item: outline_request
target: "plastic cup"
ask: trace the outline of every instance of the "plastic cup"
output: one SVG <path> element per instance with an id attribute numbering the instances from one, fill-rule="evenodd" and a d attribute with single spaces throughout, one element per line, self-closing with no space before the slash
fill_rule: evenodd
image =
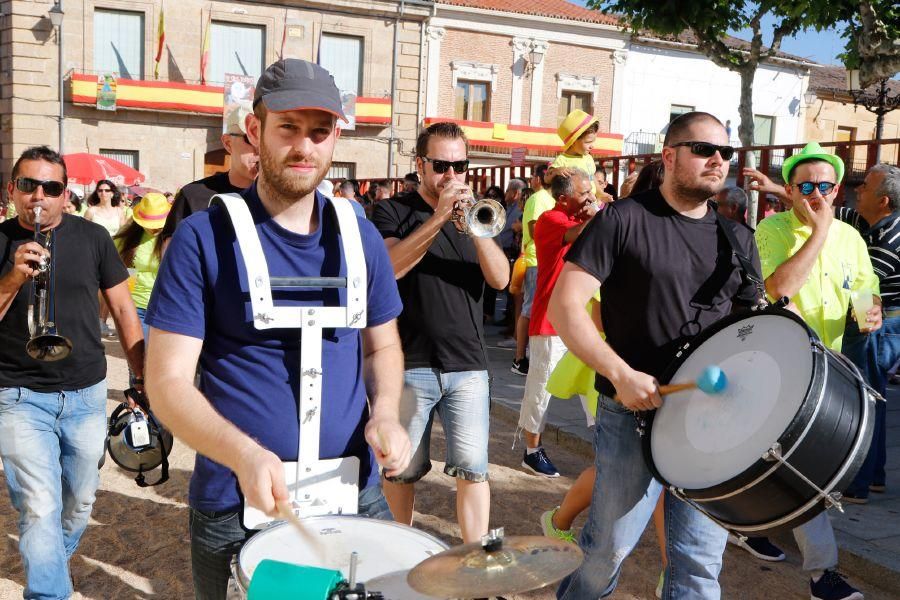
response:
<path id="1" fill-rule="evenodd" d="M 851 298 L 853 311 L 860 331 L 865 331 L 869 330 L 871 326 L 867 321 L 867 313 L 873 306 L 873 294 L 871 290 L 859 290 L 851 292 Z"/>

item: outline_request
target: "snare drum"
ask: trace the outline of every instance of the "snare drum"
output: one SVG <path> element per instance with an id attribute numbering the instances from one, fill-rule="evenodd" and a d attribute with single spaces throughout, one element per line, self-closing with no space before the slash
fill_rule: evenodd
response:
<path id="1" fill-rule="evenodd" d="M 728 387 L 721 395 L 709 395 L 696 389 L 668 395 L 660 409 L 642 419 L 644 454 L 651 471 L 674 495 L 690 503 L 727 529 L 742 535 L 759 536 L 775 530 L 797 527 L 830 506 L 840 506 L 840 493 L 852 480 L 864 460 L 872 436 L 875 400 L 856 368 L 844 357 L 827 349 L 797 315 L 782 309 L 770 308 L 763 311 L 724 318 L 680 349 L 670 370 L 672 382 L 694 381 L 707 365 L 718 364 L 728 376 Z"/>
<path id="2" fill-rule="evenodd" d="M 320 540 L 325 550 L 323 557 L 287 523 L 277 523 L 259 532 L 245 543 L 232 566 L 234 580 L 245 598 L 255 569 L 264 558 L 283 562 L 338 570 L 348 579 L 351 552 L 358 552 L 357 580 L 364 583 L 368 591 L 379 591 L 389 600 L 410 600 L 427 598 L 409 587 L 406 582 L 407 572 L 425 559 L 448 548 L 446 544 L 431 535 L 397 523 L 354 516 L 321 516 L 302 519 L 310 532 Z"/>

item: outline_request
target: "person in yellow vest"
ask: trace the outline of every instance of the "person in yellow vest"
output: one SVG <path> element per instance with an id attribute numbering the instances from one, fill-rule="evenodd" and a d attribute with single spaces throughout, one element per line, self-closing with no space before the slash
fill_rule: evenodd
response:
<path id="1" fill-rule="evenodd" d="M 786 159 L 782 169 L 786 192 L 792 200 L 792 210 L 773 215 L 761 221 L 755 234 L 767 294 L 772 299 L 790 297 L 790 308 L 799 314 L 827 347 L 834 351 L 841 352 L 847 312 L 853 292 L 872 294 L 872 305 L 859 329 L 876 331 L 882 323 L 879 283 L 872 266 L 866 244 L 858 232 L 848 224 L 835 220 L 833 205 L 845 170 L 843 161 L 837 156 L 827 153 L 816 142 L 810 142 L 801 152 Z M 803 570 L 811 572 L 811 597 L 839 600 L 861 600 L 863 595 L 847 583 L 837 571 L 838 549 L 828 514 L 824 512 L 793 531 L 803 557 Z M 765 538 L 748 538 L 745 542 L 733 539 L 731 543 L 738 543 L 756 557 L 766 559 L 756 549 L 771 546 Z"/>

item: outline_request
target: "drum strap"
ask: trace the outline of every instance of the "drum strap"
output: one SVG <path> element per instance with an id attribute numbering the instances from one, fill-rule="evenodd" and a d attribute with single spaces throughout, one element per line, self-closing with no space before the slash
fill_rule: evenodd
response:
<path id="1" fill-rule="evenodd" d="M 716 211 L 715 213 L 718 225 L 731 248 L 732 254 L 738 259 L 740 274 L 743 282 L 754 286 L 757 291 L 757 296 L 758 300 L 765 301 L 766 297 L 764 280 L 756 274 L 755 270 L 748 255 L 740 245 L 734 233 L 727 223 L 725 222 L 726 218 Z"/>

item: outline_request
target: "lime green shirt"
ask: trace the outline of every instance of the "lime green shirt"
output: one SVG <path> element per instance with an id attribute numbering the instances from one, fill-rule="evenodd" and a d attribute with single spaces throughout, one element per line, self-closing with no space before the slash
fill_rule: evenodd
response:
<path id="1" fill-rule="evenodd" d="M 826 241 L 814 264 L 806 283 L 791 300 L 797 307 L 803 319 L 816 333 L 827 347 L 836 351 L 841 351 L 843 334 L 852 290 L 870 290 L 876 295 L 880 294 L 878 279 L 873 270 L 866 245 L 859 233 L 848 224 L 835 220 L 830 227 Z M 797 252 L 813 233 L 811 227 L 802 224 L 793 210 L 769 216 L 759 223 L 755 235 L 759 251 L 763 277 L 768 278 L 782 264 Z"/>
<path id="2" fill-rule="evenodd" d="M 525 261 L 526 267 L 537 267 L 537 263 L 536 248 L 528 224 L 533 221 L 536 222 L 542 213 L 553 208 L 556 204 L 548 189 L 542 188 L 527 198 L 523 213 L 522 244 L 522 252 Z"/>
<path id="3" fill-rule="evenodd" d="M 135 284 L 131 294 L 136 307 L 146 309 L 148 305 L 159 267 L 160 262 L 154 251 L 156 236 L 150 235 L 145 231 L 135 251 L 133 265 L 125 265 L 134 270 Z M 120 240 L 116 240 L 118 248 Z"/>
<path id="4" fill-rule="evenodd" d="M 596 164 L 593 157 L 589 154 L 579 156 L 564 154 L 558 154 L 551 166 L 553 168 L 576 168 L 582 170 L 588 175 L 591 182 L 592 189 L 592 193 L 596 195 L 597 191 L 594 176 L 596 172 Z"/>

